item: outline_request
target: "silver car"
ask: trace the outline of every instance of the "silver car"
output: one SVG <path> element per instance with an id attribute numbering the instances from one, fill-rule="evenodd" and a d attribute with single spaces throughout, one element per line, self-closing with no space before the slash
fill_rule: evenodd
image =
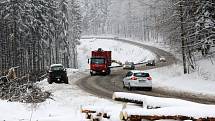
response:
<path id="1" fill-rule="evenodd" d="M 128 88 L 128 90 L 133 90 L 131 89 L 135 87 L 142 88 L 146 88 L 151 91 L 152 89 L 152 79 L 149 74 L 150 73 L 143 72 L 145 71 L 137 70 L 130 70 L 132 71 L 128 71 L 125 78 L 123 80 L 123 87 Z"/>
<path id="2" fill-rule="evenodd" d="M 123 69 L 129 69 L 134 70 L 135 68 L 134 62 L 125 62 L 124 66 L 123 64 Z"/>

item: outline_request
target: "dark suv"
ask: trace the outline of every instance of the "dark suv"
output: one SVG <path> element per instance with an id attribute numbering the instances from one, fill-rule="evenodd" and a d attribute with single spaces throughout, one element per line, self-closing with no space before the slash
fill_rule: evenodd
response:
<path id="1" fill-rule="evenodd" d="M 54 82 L 59 83 L 63 82 L 64 83 L 68 84 L 68 80 L 67 73 L 66 69 L 64 68 L 62 64 L 53 64 L 49 67 L 51 68 L 48 70 L 48 83 L 51 84 Z"/>
<path id="2" fill-rule="evenodd" d="M 125 62 L 124 66 L 123 64 L 123 69 L 129 69 L 134 70 L 135 68 L 134 62 Z"/>
<path id="3" fill-rule="evenodd" d="M 148 60 L 146 64 L 146 66 L 155 66 L 155 60 Z"/>

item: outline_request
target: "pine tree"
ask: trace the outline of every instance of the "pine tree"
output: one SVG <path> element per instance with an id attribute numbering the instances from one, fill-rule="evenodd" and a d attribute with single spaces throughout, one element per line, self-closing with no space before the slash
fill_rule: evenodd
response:
<path id="1" fill-rule="evenodd" d="M 69 68 L 69 63 L 72 63 L 68 56 L 73 56 L 74 53 L 70 54 L 70 46 L 72 45 L 76 47 L 81 32 L 79 27 L 80 25 L 80 16 L 79 12 L 71 13 L 79 15 L 73 18 L 72 17 L 73 24 L 79 24 L 71 26 L 74 33 L 70 41 L 68 32 L 69 30 L 69 17 L 67 1 L 63 0 L 61 2 L 57 2 L 53 0 L 2 0 L 0 3 L 0 14 L 1 12 L 0 21 L 0 43 L 1 41 L 0 50 L 1 54 L 0 55 L 0 73 L 3 75 L 6 70 L 12 67 L 19 67 L 19 75 L 21 76 L 26 74 L 30 74 L 32 80 L 38 80 L 38 77 L 45 72 L 45 68 L 51 64 L 56 63 L 62 63 Z M 79 7 L 73 7 L 78 11 Z M 77 66 L 77 61 L 75 62 Z"/>
<path id="2" fill-rule="evenodd" d="M 215 18 L 215 6 L 214 8 L 215 3 L 214 1 L 206 0 L 200 0 L 202 1 L 198 1 L 199 5 L 199 7 L 197 11 L 196 10 L 197 16 L 196 15 L 197 20 L 196 25 L 196 31 L 198 38 L 199 48 L 201 48 L 202 54 L 202 55 L 206 56 L 204 55 L 208 54 L 208 52 L 210 48 L 211 44 L 213 44 L 213 41 L 215 37 Z"/>
<path id="3" fill-rule="evenodd" d="M 71 54 L 70 59 L 73 61 L 70 64 L 72 68 L 78 68 L 77 55 L 77 48 L 76 46 L 80 44 L 79 42 L 81 35 L 82 31 L 81 30 L 82 18 L 80 10 L 79 4 L 78 2 L 74 0 L 70 0 L 69 3 L 69 8 L 71 8 L 67 11 L 69 11 L 69 28 L 68 33 L 69 31 L 69 36 L 68 41 L 70 44 L 69 48 L 71 48 L 70 52 Z"/>

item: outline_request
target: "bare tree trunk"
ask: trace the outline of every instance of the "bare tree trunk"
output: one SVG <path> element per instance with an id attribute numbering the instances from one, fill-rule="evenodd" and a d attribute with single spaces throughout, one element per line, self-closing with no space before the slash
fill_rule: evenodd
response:
<path id="1" fill-rule="evenodd" d="M 184 74 L 188 73 L 187 72 L 186 60 L 185 49 L 185 45 L 186 47 L 185 42 L 185 38 L 184 34 L 185 36 L 184 31 L 185 31 L 184 28 L 183 24 L 184 22 L 183 13 L 183 9 L 182 0 L 180 3 L 180 18 L 181 22 L 180 20 L 181 26 L 181 35 L 182 49 L 183 64 L 184 70 Z"/>

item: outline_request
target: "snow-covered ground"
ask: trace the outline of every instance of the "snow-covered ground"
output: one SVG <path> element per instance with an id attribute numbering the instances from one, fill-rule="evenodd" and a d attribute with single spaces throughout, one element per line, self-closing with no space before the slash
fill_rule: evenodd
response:
<path id="1" fill-rule="evenodd" d="M 78 58 L 80 63 L 79 64 L 80 70 L 76 70 L 68 69 L 69 79 L 69 85 L 63 84 L 48 84 L 46 80 L 38 83 L 44 90 L 49 91 L 53 94 L 53 99 L 49 99 L 41 104 L 25 104 L 14 102 L 9 102 L 0 100 L 0 120 L 11 121 L 21 121 L 19 120 L 26 121 L 82 121 L 83 116 L 81 116 L 80 109 L 81 106 L 91 106 L 104 107 L 108 105 L 113 105 L 115 111 L 111 113 L 113 115 L 110 120 L 114 121 L 119 120 L 119 115 L 117 114 L 122 108 L 122 104 L 113 101 L 100 98 L 83 91 L 79 87 L 75 85 L 75 82 L 86 75 L 84 72 L 88 67 L 87 60 L 90 56 L 90 51 L 95 50 L 99 48 L 103 48 L 105 50 L 111 50 L 113 54 L 113 59 L 120 60 L 121 62 L 130 61 L 138 62 L 153 58 L 154 58 L 154 54 L 146 50 L 133 46 L 134 45 L 125 44 L 121 42 L 116 42 L 112 40 L 100 41 L 102 40 L 93 39 L 91 40 L 83 40 L 80 42 L 84 43 L 80 45 L 78 49 L 79 54 Z M 144 53 L 143 57 L 139 56 Z"/>
<path id="2" fill-rule="evenodd" d="M 49 85 L 46 80 L 37 83 L 45 90 L 52 92 L 53 96 L 53 99 L 49 99 L 41 104 L 26 104 L 14 102 L 9 102 L 0 100 L 0 120 L 11 121 L 83 121 L 84 118 L 80 112 L 80 107 L 90 106 L 102 108 L 107 110 L 112 115 L 110 121 L 119 121 L 119 114 L 123 107 L 121 103 L 110 100 L 100 98 L 83 91 L 77 86 L 75 85 L 75 81 L 87 75 L 82 71 L 87 69 L 87 60 L 90 56 L 90 51 L 98 48 L 102 48 L 105 50 L 112 50 L 113 55 L 113 59 L 119 60 L 122 62 L 127 61 L 131 61 L 138 62 L 149 59 L 154 58 L 154 54 L 150 52 L 134 46 L 123 43 L 112 41 L 114 40 L 100 40 L 98 39 L 86 40 L 85 39 L 80 42 L 84 43 L 78 47 L 79 56 L 78 57 L 80 70 L 76 70 L 68 69 L 69 79 L 69 85 L 63 84 L 55 84 Z M 195 93 L 208 95 L 209 94 L 215 96 L 215 90 L 212 86 L 215 84 L 214 77 L 214 65 L 207 63 L 210 61 L 205 62 L 201 61 L 205 66 L 201 66 L 201 72 L 188 75 L 183 75 L 181 66 L 177 65 L 173 65 L 165 67 L 158 69 L 149 70 L 152 76 L 153 80 L 153 87 L 165 88 L 166 89 L 180 91 L 186 91 Z M 138 108 L 133 105 L 129 105 L 128 108 Z M 209 75 L 207 79 L 202 76 L 207 74 Z"/>
<path id="3" fill-rule="evenodd" d="M 50 91 L 53 95 L 53 99 L 49 99 L 46 101 L 40 104 L 26 104 L 14 102 L 0 101 L 0 121 L 54 121 L 83 121 L 83 117 L 81 113 L 80 112 L 81 106 L 86 106 L 98 104 L 99 106 L 103 107 L 106 105 L 116 105 L 116 106 L 121 108 L 121 104 L 118 104 L 114 102 L 97 97 L 94 96 L 81 90 L 75 83 L 76 81 L 86 75 L 76 70 L 68 69 L 69 77 L 69 85 L 65 84 L 48 84 L 46 80 L 42 81 L 37 84 L 45 90 Z"/>

